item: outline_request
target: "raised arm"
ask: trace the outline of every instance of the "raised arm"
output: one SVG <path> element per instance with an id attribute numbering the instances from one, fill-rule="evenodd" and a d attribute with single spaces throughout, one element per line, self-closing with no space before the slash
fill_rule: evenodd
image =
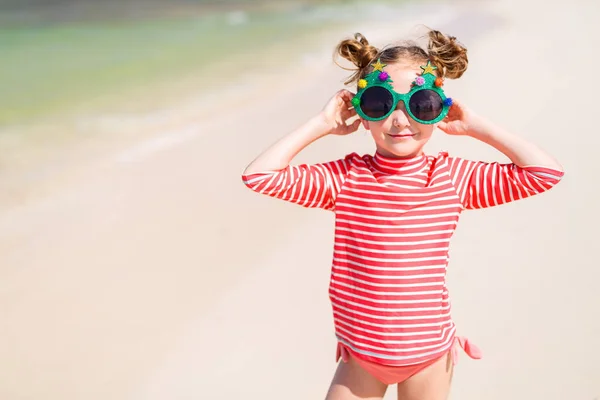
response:
<path id="1" fill-rule="evenodd" d="M 359 119 L 349 125 L 345 122 L 355 115 L 350 103 L 352 96 L 350 92 L 343 90 L 335 95 L 321 112 L 294 131 L 283 137 L 268 148 L 246 167 L 242 176 L 244 183 L 251 189 L 257 192 L 305 206 L 331 209 L 348 171 L 348 160 L 346 159 L 311 165 L 304 164 L 296 166 L 289 165 L 293 158 L 303 149 L 318 139 L 330 134 L 345 135 L 356 131 L 359 125 Z"/>
<path id="2" fill-rule="evenodd" d="M 450 172 L 457 191 L 466 208 L 484 208 L 498 205 L 524 198 L 547 191 L 560 181 L 564 173 L 561 165 L 551 156 L 532 143 L 491 123 L 483 118 L 477 116 L 465 107 L 456 103 L 447 120 L 440 124 L 439 128 L 450 134 L 457 134 L 467 135 L 492 146 L 504 154 L 510 159 L 512 163 L 506 163 L 471 161 L 458 158 L 450 158 Z"/>
<path id="3" fill-rule="evenodd" d="M 477 118 L 473 130 L 470 135 L 474 138 L 490 145 L 504 154 L 516 165 L 520 167 L 536 166 L 541 168 L 560 172 L 562 176 L 563 169 L 561 165 L 551 156 L 534 144 L 519 136 L 505 130 L 481 118 Z"/>
<path id="4" fill-rule="evenodd" d="M 318 116 L 311 119 L 294 131 L 284 136 L 269 147 L 250 163 L 243 172 L 244 175 L 253 175 L 251 174 L 273 171 L 279 171 L 285 169 L 296 155 L 310 144 L 328 134 L 328 127 L 321 117 Z"/>
<path id="5" fill-rule="evenodd" d="M 460 158 L 449 158 L 450 173 L 455 187 L 463 205 L 468 209 L 476 209 L 492 207 L 533 196 L 547 191 L 559 182 L 563 175 L 561 171 L 544 167 L 528 166 L 519 166 L 513 163 L 506 163 L 473 161 Z"/>

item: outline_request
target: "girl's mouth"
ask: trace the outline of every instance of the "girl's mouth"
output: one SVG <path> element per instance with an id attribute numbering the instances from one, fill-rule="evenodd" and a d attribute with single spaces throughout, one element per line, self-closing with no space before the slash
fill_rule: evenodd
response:
<path id="1" fill-rule="evenodd" d="M 414 136 L 417 134 L 412 132 L 408 131 L 410 132 L 404 132 L 392 134 L 393 133 L 388 133 L 388 137 L 389 136 L 395 139 L 409 138 Z"/>

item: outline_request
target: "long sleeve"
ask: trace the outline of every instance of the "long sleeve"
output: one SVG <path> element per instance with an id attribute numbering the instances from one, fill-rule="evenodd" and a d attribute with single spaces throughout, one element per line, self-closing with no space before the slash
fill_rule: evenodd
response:
<path id="1" fill-rule="evenodd" d="M 561 171 L 544 167 L 532 166 L 520 167 L 511 163 L 507 163 L 472 161 L 459 158 L 448 158 L 450 175 L 462 203 L 466 209 L 478 209 L 492 207 L 533 196 L 547 191 L 557 184 L 565 174 Z"/>
<path id="2" fill-rule="evenodd" d="M 349 170 L 350 156 L 346 158 L 319 164 L 305 164 L 290 166 L 278 171 L 272 171 L 241 176 L 245 185 L 253 191 L 309 208 L 320 208 L 333 211 L 335 204 L 335 198 L 341 189 Z"/>

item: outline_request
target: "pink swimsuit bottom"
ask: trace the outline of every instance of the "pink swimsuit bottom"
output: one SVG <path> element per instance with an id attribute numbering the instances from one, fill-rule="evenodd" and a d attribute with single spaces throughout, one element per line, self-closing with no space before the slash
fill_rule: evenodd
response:
<path id="1" fill-rule="evenodd" d="M 341 358 L 346 364 L 351 356 L 359 365 L 377 379 L 386 385 L 390 385 L 402 382 L 433 364 L 445 355 L 423 363 L 406 366 L 387 366 L 368 361 L 362 359 L 346 346 L 339 342 L 338 343 L 336 354 L 336 362 Z M 483 356 L 480 349 L 464 337 L 455 337 L 454 342 L 450 350 L 453 364 L 455 366 L 458 358 L 458 353 L 457 344 L 461 347 L 470 358 L 479 359 Z"/>

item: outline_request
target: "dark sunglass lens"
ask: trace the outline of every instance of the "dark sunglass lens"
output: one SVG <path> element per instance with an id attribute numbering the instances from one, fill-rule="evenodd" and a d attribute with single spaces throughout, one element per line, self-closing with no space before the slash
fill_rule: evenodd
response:
<path id="1" fill-rule="evenodd" d="M 364 114 L 372 118 L 381 118 L 388 114 L 392 108 L 394 100 L 390 91 L 382 87 L 376 86 L 363 91 L 360 101 L 360 106 Z"/>
<path id="2" fill-rule="evenodd" d="M 436 119 L 441 113 L 443 109 L 443 103 L 442 99 L 438 93 L 432 90 L 424 89 L 414 93 L 410 99 L 409 106 L 411 113 L 418 119 L 425 121 L 431 121 Z"/>

